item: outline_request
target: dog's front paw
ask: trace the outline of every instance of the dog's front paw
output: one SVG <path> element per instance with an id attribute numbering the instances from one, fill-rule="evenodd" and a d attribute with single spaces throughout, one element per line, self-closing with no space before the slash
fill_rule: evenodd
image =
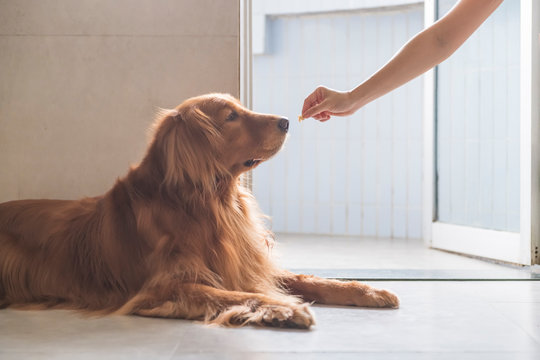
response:
<path id="1" fill-rule="evenodd" d="M 262 323 L 266 325 L 277 327 L 286 327 L 293 328 L 308 329 L 315 324 L 314 316 L 308 304 L 306 303 L 299 305 L 292 305 L 288 306 L 276 305 L 267 305 L 261 306 L 262 316 Z"/>
<path id="2" fill-rule="evenodd" d="M 393 293 L 387 290 L 382 289 L 378 289 L 372 288 L 367 293 L 368 300 L 365 306 L 371 307 L 386 308 L 398 308 L 400 303 L 399 298 Z"/>

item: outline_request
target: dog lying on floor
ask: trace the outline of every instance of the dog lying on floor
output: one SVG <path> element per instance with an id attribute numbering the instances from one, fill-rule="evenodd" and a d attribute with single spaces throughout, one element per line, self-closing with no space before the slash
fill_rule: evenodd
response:
<path id="1" fill-rule="evenodd" d="M 288 120 L 274 115 L 259 114 L 246 109 L 233 97 L 223 94 L 210 94 L 189 99 L 173 110 L 163 111 L 156 122 L 153 138 L 142 162 L 133 168 L 104 195 L 80 200 L 22 200 L 0 204 L 0 306 L 26 309 L 47 308 L 73 309 L 98 314 L 113 313 L 172 318 L 199 319 L 209 323 L 234 326 L 253 324 L 285 327 L 308 328 L 314 324 L 314 318 L 307 302 L 368 307 L 398 307 L 400 301 L 394 294 L 355 281 L 345 282 L 295 274 L 277 268 L 269 258 L 270 234 L 263 224 L 262 217 L 252 196 L 239 183 L 239 176 L 276 154 L 284 143 L 289 125 Z"/>

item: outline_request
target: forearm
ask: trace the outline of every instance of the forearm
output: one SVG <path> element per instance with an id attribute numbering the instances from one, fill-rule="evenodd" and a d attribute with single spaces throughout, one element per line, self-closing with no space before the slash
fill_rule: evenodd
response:
<path id="1" fill-rule="evenodd" d="M 351 91 L 351 97 L 358 108 L 359 108 L 402 85 L 427 71 L 447 58 L 455 50 L 446 45 L 440 43 L 432 32 L 422 32 L 417 35 L 406 44 L 390 61 L 364 82 Z"/>
<path id="2" fill-rule="evenodd" d="M 487 18 L 500 4 L 503 0 L 461 0 L 441 19 L 414 37 L 385 65 L 364 82 L 350 92 L 350 96 L 357 109 L 404 84 L 442 62 L 458 49 L 467 39 Z"/>

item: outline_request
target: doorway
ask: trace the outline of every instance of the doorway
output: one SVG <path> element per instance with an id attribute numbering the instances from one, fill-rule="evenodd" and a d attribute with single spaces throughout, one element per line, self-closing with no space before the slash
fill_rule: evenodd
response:
<path id="1" fill-rule="evenodd" d="M 425 159 L 426 191 L 425 239 L 432 247 L 510 263 L 526 265 L 538 263 L 538 214 L 538 181 L 531 181 L 531 173 L 537 172 L 538 151 L 533 149 L 538 123 L 537 106 L 531 94 L 534 90 L 528 83 L 538 83 L 537 70 L 538 43 L 531 43 L 532 33 L 537 35 L 538 9 L 531 8 L 532 4 L 522 1 L 506 1 L 496 11 L 461 48 L 426 77 L 426 88 L 433 89 L 434 97 L 426 101 L 425 135 L 426 153 L 434 155 Z M 446 13 L 455 2 L 447 0 L 432 2 L 433 11 L 425 12 L 434 20 Z M 536 54 L 530 52 L 531 47 L 536 50 Z"/>
<path id="2" fill-rule="evenodd" d="M 303 3 L 294 5 L 253 0 L 252 42 L 253 60 L 253 107 L 256 111 L 280 114 L 291 118 L 291 131 L 285 149 L 272 160 L 259 166 L 253 173 L 253 191 L 263 211 L 271 216 L 271 226 L 285 253 L 292 249 L 296 257 L 309 256 L 299 244 L 307 244 L 313 258 L 327 259 L 323 268 L 312 261 L 296 262 L 295 269 L 312 269 L 339 277 L 348 272 L 353 278 L 378 277 L 372 270 L 386 271 L 388 277 L 400 277 L 407 270 L 423 271 L 406 275 L 415 278 L 426 276 L 453 278 L 446 270 L 464 270 L 458 278 L 485 278 L 489 273 L 499 278 L 531 278 L 519 268 L 503 268 L 512 272 L 501 275 L 493 263 L 459 256 L 454 253 L 525 265 L 531 264 L 531 258 L 509 259 L 490 252 L 476 253 L 465 248 L 442 247 L 440 239 L 449 238 L 456 244 L 469 238 L 479 238 L 473 228 L 466 237 L 454 230 L 464 225 L 440 221 L 436 216 L 440 200 L 441 207 L 452 198 L 434 183 L 435 176 L 453 178 L 463 177 L 456 170 L 450 176 L 442 169 L 448 159 L 437 150 L 443 143 L 444 133 L 440 133 L 440 145 L 430 135 L 429 120 L 434 130 L 435 119 L 448 105 L 434 95 L 448 90 L 448 78 L 454 86 L 456 76 L 443 67 L 438 74 L 431 72 L 359 110 L 355 115 L 322 123 L 314 121 L 296 122 L 304 98 L 319 84 L 343 90 L 354 87 L 387 61 L 402 45 L 453 2 L 413 1 L 349 8 L 353 5 Z M 496 114 L 503 113 L 498 107 L 505 106 L 505 127 L 515 126 L 516 96 L 519 115 L 523 111 L 519 91 L 523 86 L 515 83 L 516 72 L 522 76 L 522 62 L 508 56 L 523 37 L 523 8 L 519 1 L 505 2 L 479 35 L 449 67 L 461 70 L 462 88 L 472 81 L 481 84 L 466 90 L 479 92 L 481 86 L 495 92 L 494 87 L 484 83 L 485 61 L 491 62 L 491 82 L 505 80 L 509 97 L 494 105 L 495 94 L 481 99 L 481 109 L 489 101 Z M 505 229 L 480 229 L 490 244 L 483 244 L 487 249 L 495 247 L 503 231 L 531 256 L 531 245 L 522 247 L 523 236 L 516 229 L 516 206 L 504 210 Z M 505 206 L 515 205 L 515 148 L 515 137 L 505 142 Z M 478 42 L 489 36 L 493 39 L 503 28 L 505 36 L 504 58 L 495 60 L 491 49 L 478 48 Z M 475 50 L 483 53 L 474 66 L 482 71 L 472 77 L 462 65 Z M 459 94 L 465 105 L 460 109 L 471 116 L 473 99 Z M 285 254 L 284 258 L 288 268 L 292 268 L 296 260 Z M 493 197 L 498 194 L 499 179 L 491 185 Z M 518 204 L 522 199 L 522 180 L 518 180 Z M 499 155 L 501 149 L 492 145 L 491 159 Z M 476 174 L 476 186 L 485 179 Z M 366 261 L 368 257 L 381 259 L 376 263 Z M 435 172 L 435 164 L 442 166 L 440 172 Z M 518 215 L 518 230 L 521 226 L 522 216 Z M 467 183 L 469 192 L 474 193 L 474 187 Z M 519 142 L 523 129 L 518 125 Z M 503 216 L 496 210 L 491 217 Z M 470 157 L 459 152 L 460 159 Z M 431 248 L 447 250 L 453 253 L 437 251 Z M 502 247 L 498 253 L 509 254 Z M 510 90 L 517 85 L 518 92 Z"/>

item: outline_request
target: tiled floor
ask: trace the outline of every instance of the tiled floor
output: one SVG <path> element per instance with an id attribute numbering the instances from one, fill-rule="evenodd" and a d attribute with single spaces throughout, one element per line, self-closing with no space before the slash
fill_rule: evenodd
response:
<path id="1" fill-rule="evenodd" d="M 392 289 L 401 297 L 401 308 L 394 310 L 381 310 L 340 307 L 314 306 L 317 324 L 311 331 L 249 328 L 233 329 L 208 327 L 191 321 L 124 317 L 84 318 L 66 311 L 28 311 L 0 310 L 0 359 L 223 359 L 459 359 L 522 360 L 540 358 L 540 281 L 370 281 L 371 285 Z M 410 266 L 399 256 L 384 259 L 384 253 L 407 255 L 406 246 L 400 251 L 388 244 L 387 250 L 379 253 L 372 248 L 371 255 L 358 255 L 366 267 L 375 266 L 382 262 L 386 268 L 406 269 Z M 310 263 L 308 257 L 298 253 L 296 263 L 294 251 L 305 253 L 306 247 L 298 247 L 284 236 L 279 250 L 286 253 L 280 260 L 285 266 L 325 268 L 322 262 Z M 455 269 L 458 264 L 471 268 L 496 265 L 481 263 L 441 252 L 440 262 L 431 262 L 432 267 Z M 331 266 L 332 253 L 345 254 L 340 264 L 357 265 L 353 257 L 335 241 L 331 248 L 313 243 L 324 253 L 317 255 L 327 260 L 326 265 Z M 409 260 L 422 266 L 431 261 L 428 257 L 414 260 L 416 249 L 412 251 Z"/>
<path id="2" fill-rule="evenodd" d="M 457 269 L 464 270 L 496 271 L 502 268 L 495 264 L 428 248 L 420 239 L 375 239 L 341 236 L 323 236 L 288 234 L 277 234 L 273 254 L 283 267 L 291 268 L 316 269 L 349 269 L 353 268 L 372 269 L 449 270 Z"/>
<path id="3" fill-rule="evenodd" d="M 493 280 L 497 279 L 510 280 L 540 279 L 540 266 L 528 267 L 495 264 L 495 263 L 453 254 L 429 248 L 420 240 L 416 239 L 407 240 L 399 239 L 371 239 L 351 237 L 300 235 L 279 234 L 273 251 L 273 255 L 281 266 L 296 272 L 305 273 L 326 277 L 378 280 L 383 279 L 398 279 L 402 280 L 419 279 L 461 279 L 465 280 L 482 279 Z"/>

